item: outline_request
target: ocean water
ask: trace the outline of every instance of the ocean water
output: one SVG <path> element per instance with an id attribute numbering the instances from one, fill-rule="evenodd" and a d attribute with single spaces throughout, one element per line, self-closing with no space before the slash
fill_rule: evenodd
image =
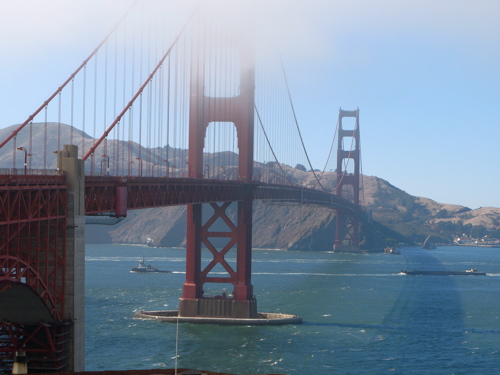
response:
<path id="1" fill-rule="evenodd" d="M 441 247 L 429 251 L 414 247 L 402 248 L 401 255 L 373 254 L 346 254 L 315 252 L 256 250 L 253 255 L 253 283 L 259 311 L 297 314 L 303 317 L 304 324 L 269 327 L 175 324 L 133 319 L 133 313 L 139 310 L 176 309 L 185 277 L 184 249 L 165 249 L 134 246 L 86 245 L 86 371 L 169 368 L 177 367 L 243 374 L 283 373 L 287 374 L 495 374 L 500 366 L 500 249 L 464 247 Z M 486 272 L 487 276 L 406 276 L 397 273 L 403 269 L 435 269 L 464 270 L 473 267 Z M 166 274 L 137 274 L 129 272 L 144 255 L 148 264 L 174 272 Z"/>

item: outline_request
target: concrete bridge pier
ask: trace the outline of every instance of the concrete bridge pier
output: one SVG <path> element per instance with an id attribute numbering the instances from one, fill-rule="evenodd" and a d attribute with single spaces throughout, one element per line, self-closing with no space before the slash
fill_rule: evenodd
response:
<path id="1" fill-rule="evenodd" d="M 65 299 L 63 319 L 71 322 L 68 367 L 70 372 L 84 371 L 84 357 L 85 301 L 85 228 L 84 204 L 85 200 L 84 178 L 84 161 L 78 158 L 78 147 L 74 145 L 64 145 L 63 150 L 58 152 L 57 166 L 59 170 L 63 172 L 66 178 L 68 203 L 67 208 L 66 245 L 65 292 Z"/>

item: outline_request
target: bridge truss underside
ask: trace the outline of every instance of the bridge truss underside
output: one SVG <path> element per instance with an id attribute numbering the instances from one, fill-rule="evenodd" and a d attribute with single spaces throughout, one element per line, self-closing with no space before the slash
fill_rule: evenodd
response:
<path id="1" fill-rule="evenodd" d="M 360 209 L 348 200 L 332 194 L 313 189 L 291 186 L 276 185 L 264 183 L 249 183 L 238 181 L 206 180 L 196 179 L 176 179 L 161 177 L 156 178 L 148 177 L 134 177 L 86 176 L 85 185 L 85 215 L 106 215 L 120 217 L 126 216 L 128 210 L 179 205 L 242 201 L 247 199 L 266 200 L 320 205 L 333 208 L 354 215 L 360 213 Z"/>
<path id="2" fill-rule="evenodd" d="M 0 176 L 0 372 L 11 372 L 15 360 L 23 361 L 23 352 L 30 364 L 30 371 L 43 372 L 68 371 L 68 356 L 71 322 L 64 319 L 65 309 L 66 236 L 67 226 L 67 188 L 63 176 L 10 176 Z"/>

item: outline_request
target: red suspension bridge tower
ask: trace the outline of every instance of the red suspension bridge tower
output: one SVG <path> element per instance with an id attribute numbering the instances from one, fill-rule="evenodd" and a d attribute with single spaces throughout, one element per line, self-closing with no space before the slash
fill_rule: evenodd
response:
<path id="1" fill-rule="evenodd" d="M 188 206 L 187 225 L 186 279 L 182 296 L 179 302 L 179 316 L 184 317 L 207 316 L 223 316 L 235 318 L 257 318 L 257 306 L 251 282 L 252 214 L 253 188 L 250 183 L 244 199 L 237 202 L 237 218 L 233 221 L 227 216 L 231 202 L 210 203 L 210 205 L 194 204 Z M 207 128 L 211 126 L 235 126 L 237 135 L 239 180 L 251 182 L 253 173 L 254 127 L 254 75 L 253 57 L 248 51 L 247 44 L 237 38 L 230 43 L 225 59 L 230 59 L 234 65 L 232 77 L 226 76 L 217 79 L 226 80 L 224 91 L 214 96 L 209 90 L 210 81 L 214 79 L 208 71 L 207 61 L 213 61 L 218 45 L 199 45 L 194 48 L 191 72 L 191 86 L 188 167 L 189 178 L 203 178 L 204 171 L 203 154 Z M 205 295 L 204 287 L 206 283 L 232 284 L 234 289 L 231 297 L 226 295 L 218 297 Z M 206 266 L 202 267 L 202 248 L 208 249 L 211 260 Z M 231 265 L 225 258 L 230 252 L 236 256 L 236 264 Z M 213 270 L 222 271 L 223 276 Z M 220 223 L 224 229 L 214 224 Z M 203 40 L 200 34 L 197 41 Z"/>
<path id="2" fill-rule="evenodd" d="M 359 109 L 350 111 L 339 109 L 338 126 L 337 173 L 337 180 L 336 195 L 351 201 L 356 205 L 359 205 L 360 179 L 360 142 L 359 119 Z M 337 210 L 336 219 L 336 233 L 334 246 L 334 250 L 345 251 L 359 251 L 359 220 L 358 215 L 351 215 L 341 211 Z M 350 126 L 344 127 L 343 118 L 350 118 L 354 119 L 354 123 L 350 122 Z"/>

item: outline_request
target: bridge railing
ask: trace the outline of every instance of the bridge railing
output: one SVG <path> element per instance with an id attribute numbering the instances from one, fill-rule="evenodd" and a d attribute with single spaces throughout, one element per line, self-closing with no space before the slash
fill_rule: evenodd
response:
<path id="1" fill-rule="evenodd" d="M 56 169 L 29 169 L 9 168 L 0 168 L 0 175 L 22 175 L 37 176 L 54 175 L 58 175 L 62 174 L 62 172 Z"/>
<path id="2" fill-rule="evenodd" d="M 12 186 L 47 185 L 62 185 L 66 184 L 64 175 L 59 170 L 43 170 L 29 169 L 25 171 L 24 169 L 16 169 L 0 168 L 0 186 L 8 189 L 12 189 Z"/>

